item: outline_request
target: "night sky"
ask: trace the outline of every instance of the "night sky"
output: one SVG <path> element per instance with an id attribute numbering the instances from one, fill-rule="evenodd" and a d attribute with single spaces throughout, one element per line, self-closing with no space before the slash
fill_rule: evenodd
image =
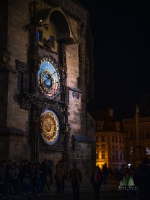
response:
<path id="1" fill-rule="evenodd" d="M 135 105 L 139 102 L 141 95 L 150 95 L 150 1 L 136 0 L 138 1 L 128 0 L 113 0 L 109 1 L 105 0 L 79 0 L 90 13 L 91 28 L 94 41 L 94 75 L 95 99 L 90 102 L 88 106 L 88 111 L 103 110 L 107 110 L 109 108 L 114 108 L 114 116 L 119 119 L 134 117 L 135 113 Z"/>

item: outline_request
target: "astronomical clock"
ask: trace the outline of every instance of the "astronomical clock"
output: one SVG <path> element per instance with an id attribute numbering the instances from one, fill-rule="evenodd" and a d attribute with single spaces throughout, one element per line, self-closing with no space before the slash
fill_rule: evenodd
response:
<path id="1" fill-rule="evenodd" d="M 52 60 L 51 58 L 45 57 L 43 58 L 42 58 L 39 65 L 38 76 L 38 86 L 40 91 L 46 98 L 51 99 L 57 98 L 60 94 L 60 73 L 58 69 L 57 63 Z M 59 123 L 60 123 L 55 111 L 50 110 L 46 110 L 41 114 L 40 118 L 41 126 L 41 135 L 45 143 L 46 144 L 51 146 L 55 144 L 57 141 L 59 137 L 60 126 Z M 54 110 L 56 110 L 52 108 L 54 107 L 51 108 Z"/>
<path id="2" fill-rule="evenodd" d="M 44 57 L 40 59 L 39 66 L 37 74 L 37 80 L 38 84 L 39 94 L 42 94 L 43 98 L 47 102 L 46 106 L 42 106 L 40 117 L 40 133 L 42 142 L 41 145 L 51 149 L 58 148 L 58 144 L 60 144 L 63 140 L 63 136 L 60 132 L 62 125 L 63 116 L 61 116 L 62 114 L 62 105 L 58 105 L 60 104 L 57 102 L 61 102 L 61 86 L 62 88 L 61 81 L 61 76 L 60 72 L 61 72 L 60 68 L 61 68 L 57 61 L 51 56 L 47 57 Z"/>
<path id="3" fill-rule="evenodd" d="M 59 95 L 60 93 L 60 77 L 59 73 L 57 69 L 49 58 L 45 58 L 41 60 L 40 67 L 38 73 L 38 84 L 41 91 L 43 93 L 47 96 L 51 98 L 52 98 Z"/>
<path id="4" fill-rule="evenodd" d="M 53 111 L 47 110 L 45 112 L 41 114 L 41 126 L 42 134 L 41 132 L 44 141 L 46 144 L 51 145 L 55 144 L 59 136 L 59 121 L 56 115 Z"/>

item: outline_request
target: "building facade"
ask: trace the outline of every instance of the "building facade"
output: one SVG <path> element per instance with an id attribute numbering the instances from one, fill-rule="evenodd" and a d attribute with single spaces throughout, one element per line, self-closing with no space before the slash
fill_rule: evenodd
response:
<path id="1" fill-rule="evenodd" d="M 114 118 L 113 113 L 113 109 L 108 109 L 108 113 L 104 111 L 100 111 L 90 112 L 91 116 L 92 115 L 96 122 L 96 163 L 101 169 L 105 162 L 106 164 L 107 162 L 107 166 L 113 169 L 115 168 L 119 168 L 123 164 L 121 163 L 126 163 L 125 144 L 126 139 L 126 135 L 123 129 L 121 122 L 120 122 Z"/>
<path id="2" fill-rule="evenodd" d="M 75 0 L 39 0 L 35 1 L 27 0 L 23 1 L 17 0 L 4 0 L 0 2 L 0 24 L 1 28 L 0 35 L 0 95 L 0 159 L 9 158 L 15 161 L 21 160 L 25 158 L 34 162 L 41 161 L 45 158 L 50 159 L 54 165 L 62 158 L 66 159 L 69 168 L 72 162 L 76 160 L 83 173 L 83 177 L 90 173 L 91 169 L 90 163 L 91 159 L 91 146 L 93 139 L 88 136 L 87 127 L 87 116 L 86 105 L 93 97 L 93 41 L 90 29 L 89 18 L 89 12 Z M 74 143 L 81 143 L 76 150 Z M 86 167 L 86 172 L 83 171 Z"/>
<path id="3" fill-rule="evenodd" d="M 127 134 L 126 149 L 127 163 L 132 165 L 136 167 L 142 162 L 142 158 L 146 156 L 148 156 L 150 159 L 150 111 L 149 104 L 150 106 L 150 96 L 142 96 L 140 100 L 136 106 L 135 112 L 135 116 L 132 118 L 127 119 L 123 119 L 122 122 L 124 126 L 124 129 Z"/>

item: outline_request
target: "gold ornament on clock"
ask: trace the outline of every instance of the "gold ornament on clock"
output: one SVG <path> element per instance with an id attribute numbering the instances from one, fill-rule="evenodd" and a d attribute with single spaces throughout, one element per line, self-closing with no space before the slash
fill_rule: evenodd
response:
<path id="1" fill-rule="evenodd" d="M 46 143 L 50 145 L 55 143 L 58 138 L 59 132 L 59 122 L 57 117 L 54 112 L 50 111 L 46 110 L 48 111 L 45 111 L 45 112 L 41 114 L 41 127 L 42 133 L 41 133 L 43 138 Z"/>

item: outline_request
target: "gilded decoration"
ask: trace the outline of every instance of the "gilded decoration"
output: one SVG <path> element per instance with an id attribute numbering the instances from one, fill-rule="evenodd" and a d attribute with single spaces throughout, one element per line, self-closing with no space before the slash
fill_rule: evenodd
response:
<path id="1" fill-rule="evenodd" d="M 59 136 L 59 122 L 57 117 L 54 112 L 47 110 L 45 112 L 41 114 L 41 127 L 42 133 L 41 133 L 44 140 L 48 145 L 54 145 L 57 140 Z"/>

